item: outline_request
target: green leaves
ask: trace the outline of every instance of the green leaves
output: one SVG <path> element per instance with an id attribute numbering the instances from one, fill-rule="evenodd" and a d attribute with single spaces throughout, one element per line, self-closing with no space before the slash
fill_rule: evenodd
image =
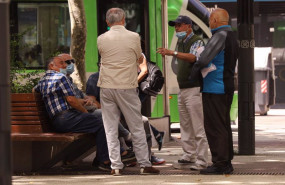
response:
<path id="1" fill-rule="evenodd" d="M 43 74 L 44 72 L 43 70 L 29 71 L 28 71 L 25 69 L 19 69 L 14 68 L 10 73 L 10 80 L 11 92 L 14 93 L 30 93 L 32 92 L 32 88 L 36 85 Z"/>

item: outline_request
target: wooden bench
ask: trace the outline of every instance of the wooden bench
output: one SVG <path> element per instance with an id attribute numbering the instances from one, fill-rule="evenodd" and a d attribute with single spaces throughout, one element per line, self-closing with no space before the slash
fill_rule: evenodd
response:
<path id="1" fill-rule="evenodd" d="M 89 151 L 94 151 L 95 147 L 95 138 L 93 134 L 79 133 L 55 133 L 49 125 L 50 120 L 45 109 L 44 103 L 41 98 L 40 94 L 35 94 L 30 93 L 26 94 L 11 94 L 11 132 L 13 155 L 13 166 L 14 172 L 30 172 L 50 168 L 57 164 L 71 162 Z"/>

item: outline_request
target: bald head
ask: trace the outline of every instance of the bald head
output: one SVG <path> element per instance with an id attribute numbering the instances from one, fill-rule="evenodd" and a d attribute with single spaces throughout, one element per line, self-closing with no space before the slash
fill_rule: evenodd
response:
<path id="1" fill-rule="evenodd" d="M 223 9 L 220 8 L 216 9 L 211 13 L 209 23 L 211 29 L 213 29 L 223 25 L 228 25 L 229 21 L 229 16 L 228 12 L 224 9 Z"/>
<path id="2" fill-rule="evenodd" d="M 50 59 L 46 62 L 48 62 L 47 66 L 48 64 L 48 69 L 50 70 L 54 70 L 60 72 L 60 68 L 64 69 L 68 66 L 66 64 L 61 57 L 57 56 L 55 57 L 54 57 Z"/>
<path id="3" fill-rule="evenodd" d="M 63 61 L 70 60 L 73 58 L 68 54 L 64 53 L 57 56 L 61 58 L 62 58 Z"/>

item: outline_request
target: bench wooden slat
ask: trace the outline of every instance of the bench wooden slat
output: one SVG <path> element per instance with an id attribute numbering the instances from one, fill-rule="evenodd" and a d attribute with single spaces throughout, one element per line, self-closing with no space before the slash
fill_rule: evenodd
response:
<path id="1" fill-rule="evenodd" d="M 11 99 L 13 104 L 13 102 L 24 102 L 22 101 L 29 102 L 40 101 L 41 99 L 41 95 L 38 93 L 32 95 L 34 96 L 30 96 L 24 93 L 16 93 L 11 95 L 14 97 Z"/>
<path id="2" fill-rule="evenodd" d="M 11 110 L 12 112 L 23 111 L 21 112 L 26 111 L 31 111 L 36 112 L 38 110 L 37 107 L 12 107 Z"/>
<path id="3" fill-rule="evenodd" d="M 37 107 L 37 103 L 35 102 L 24 102 L 26 103 L 20 102 L 12 102 L 11 105 L 13 107 Z"/>
<path id="4" fill-rule="evenodd" d="M 45 111 L 45 107 L 37 107 L 39 108 L 35 107 L 11 107 L 11 111 L 13 112 L 13 111 L 17 112 L 18 111 L 23 111 L 21 112 L 26 111 L 34 111 L 35 112 L 39 110 L 41 111 Z"/>
<path id="5" fill-rule="evenodd" d="M 12 125 L 41 125 L 42 123 L 40 120 L 36 121 L 19 121 L 15 120 L 14 122 L 12 119 L 11 124 Z"/>
<path id="6" fill-rule="evenodd" d="M 31 134 L 36 133 L 43 133 L 43 126 L 39 124 L 34 124 L 36 125 L 11 125 L 11 132 L 14 133 L 18 133 L 16 134 L 23 133 Z"/>
<path id="7" fill-rule="evenodd" d="M 53 133 L 53 132 L 48 122 L 44 123 L 41 122 L 40 124 L 36 124 L 36 122 L 34 125 L 30 123 L 31 124 L 26 123 L 28 124 L 12 125 L 11 126 L 11 133 L 25 133 L 23 134 L 30 133 Z"/>
<path id="8" fill-rule="evenodd" d="M 42 100 L 40 101 L 28 102 L 16 101 L 12 102 L 14 101 L 11 102 L 12 107 L 32 107 L 45 106 L 43 101 Z"/>
<path id="9" fill-rule="evenodd" d="M 38 120 L 43 120 L 47 119 L 47 116 L 40 115 L 36 116 L 26 116 L 20 115 L 22 116 L 18 115 L 16 116 L 11 116 L 11 120 L 15 121 L 20 120 L 18 121 L 22 120 L 24 121 L 29 120 L 33 121 L 33 120 L 37 121 Z"/>
<path id="10" fill-rule="evenodd" d="M 12 133 L 11 136 L 13 141 L 57 141 L 68 142 L 72 142 L 78 139 L 82 138 L 87 137 L 87 134 L 85 133 L 47 133 L 36 133 L 30 134 L 32 133 L 27 134 L 21 133 Z"/>
<path id="11" fill-rule="evenodd" d="M 12 111 L 11 114 L 13 116 L 42 116 L 46 118 L 47 117 L 45 112 L 37 111 L 29 111 L 31 112 L 23 111 Z"/>

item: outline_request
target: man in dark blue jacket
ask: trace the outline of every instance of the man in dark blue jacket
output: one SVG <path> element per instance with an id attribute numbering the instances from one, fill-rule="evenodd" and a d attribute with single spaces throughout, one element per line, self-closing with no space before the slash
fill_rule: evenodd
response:
<path id="1" fill-rule="evenodd" d="M 238 53 L 238 45 L 236 37 L 231 28 L 228 24 L 229 20 L 229 16 L 227 11 L 223 9 L 216 9 L 211 13 L 209 23 L 213 35 L 205 47 L 198 60 L 194 65 L 190 77 L 190 81 L 193 82 L 197 79 L 200 72 L 202 73 L 203 79 L 203 89 L 202 93 L 205 129 L 212 157 L 213 165 L 200 171 L 201 174 L 229 174 L 233 172 L 233 168 L 231 161 L 233 158 L 233 148 L 232 133 L 230 119 L 230 109 L 233 97 L 234 89 L 234 74 Z"/>

